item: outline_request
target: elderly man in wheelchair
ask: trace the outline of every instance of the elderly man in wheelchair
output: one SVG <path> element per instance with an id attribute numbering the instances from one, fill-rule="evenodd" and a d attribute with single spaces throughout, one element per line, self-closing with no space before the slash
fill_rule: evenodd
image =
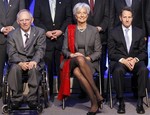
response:
<path id="1" fill-rule="evenodd" d="M 37 92 L 40 81 L 41 74 L 44 67 L 44 63 L 43 58 L 45 53 L 46 43 L 46 39 L 44 30 L 34 26 L 31 26 L 33 19 L 32 15 L 28 10 L 24 9 L 17 14 L 17 22 L 20 26 L 21 27 L 17 28 L 12 32 L 8 35 L 7 49 L 9 65 L 10 65 L 8 76 L 8 84 L 12 92 L 11 101 L 11 107 L 17 109 L 20 105 L 23 100 L 23 88 L 22 77 L 24 73 L 27 74 L 28 78 L 28 82 L 29 92 L 27 95 L 27 101 L 28 105 L 30 108 L 34 108 L 38 105 L 37 98 Z"/>

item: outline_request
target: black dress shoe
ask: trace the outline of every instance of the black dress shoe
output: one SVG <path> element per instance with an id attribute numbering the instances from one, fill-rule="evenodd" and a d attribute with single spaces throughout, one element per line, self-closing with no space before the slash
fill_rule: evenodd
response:
<path id="1" fill-rule="evenodd" d="M 37 108 L 38 105 L 37 101 L 30 101 L 29 100 L 28 105 L 31 109 L 33 109 Z"/>
<path id="2" fill-rule="evenodd" d="M 118 108 L 118 109 L 117 113 L 120 114 L 124 114 L 125 112 L 125 104 L 120 104 Z"/>
<path id="3" fill-rule="evenodd" d="M 96 115 L 97 112 L 88 112 L 87 115 Z"/>
<path id="4" fill-rule="evenodd" d="M 136 110 L 138 114 L 144 114 L 145 112 L 145 111 L 142 105 L 137 105 L 137 106 Z"/>
<path id="5" fill-rule="evenodd" d="M 15 101 L 11 103 L 11 108 L 14 109 L 18 109 L 20 105 L 20 102 L 16 101 Z"/>

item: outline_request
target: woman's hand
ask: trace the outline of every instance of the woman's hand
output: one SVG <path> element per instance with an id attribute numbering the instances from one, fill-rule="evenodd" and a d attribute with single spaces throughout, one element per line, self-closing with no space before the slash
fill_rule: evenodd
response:
<path id="1" fill-rule="evenodd" d="M 82 53 L 78 52 L 74 53 L 71 53 L 70 56 L 72 58 L 79 56 L 83 56 L 84 58 L 84 55 Z"/>

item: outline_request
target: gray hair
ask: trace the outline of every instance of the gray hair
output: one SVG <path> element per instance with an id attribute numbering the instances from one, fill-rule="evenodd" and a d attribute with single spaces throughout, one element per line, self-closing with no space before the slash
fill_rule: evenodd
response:
<path id="1" fill-rule="evenodd" d="M 73 10 L 73 14 L 76 15 L 76 14 L 81 8 L 85 8 L 87 12 L 88 15 L 90 12 L 90 8 L 88 4 L 84 3 L 78 3 L 74 6 Z"/>
<path id="2" fill-rule="evenodd" d="M 30 11 L 26 9 L 23 9 L 19 11 L 17 15 L 17 21 L 19 19 L 20 15 L 22 12 L 26 12 L 29 13 L 30 17 L 33 18 L 33 17 Z"/>

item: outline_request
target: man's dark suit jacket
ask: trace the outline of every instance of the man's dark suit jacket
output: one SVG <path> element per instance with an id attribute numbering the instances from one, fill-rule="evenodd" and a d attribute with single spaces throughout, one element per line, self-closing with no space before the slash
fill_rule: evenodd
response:
<path id="1" fill-rule="evenodd" d="M 145 1 L 147 0 L 132 0 L 132 5 L 131 7 L 133 11 L 133 16 L 134 16 L 132 25 L 140 28 L 143 29 L 144 34 L 146 35 L 145 26 L 145 21 L 144 17 L 145 11 Z M 121 24 L 119 19 L 119 15 L 123 7 L 124 8 L 126 5 L 127 7 L 125 0 L 110 0 L 110 29 L 114 28 L 114 27 L 119 25 Z"/>
<path id="2" fill-rule="evenodd" d="M 9 26 L 14 26 L 12 27 L 17 28 L 18 26 L 17 21 L 16 23 L 16 18 L 17 14 L 19 11 L 20 10 L 25 8 L 25 4 L 24 0 L 10 0 L 9 3 L 8 11 L 6 12 L 3 0 L 0 0 L 0 29 L 1 31 L 2 27 Z M 6 39 L 4 35 L 2 35 L 4 34 L 0 32 L 0 44 L 4 44 L 6 41 Z"/>
<path id="3" fill-rule="evenodd" d="M 146 17 L 145 16 L 146 22 L 146 24 L 148 36 L 150 36 L 150 0 L 147 0 L 146 3 L 146 10 L 145 15 Z"/>
<path id="4" fill-rule="evenodd" d="M 44 29 L 45 29 L 46 33 L 48 31 L 57 30 L 55 29 L 60 30 L 63 32 L 65 32 L 66 27 L 71 23 L 71 15 L 72 17 L 71 11 L 71 7 L 70 0 L 56 0 L 56 9 L 55 18 L 54 22 L 52 21 L 50 9 L 49 2 L 49 0 L 36 0 L 35 4 L 34 15 L 34 23 L 35 25 Z M 53 41 L 49 40 L 51 39 L 46 39 L 47 44 L 47 48 L 45 49 L 50 50 L 53 48 Z M 61 50 L 61 45 L 60 47 L 58 43 L 57 45 Z"/>
<path id="5" fill-rule="evenodd" d="M 99 26 L 102 27 L 103 31 L 102 33 L 106 32 L 107 28 L 108 28 L 109 20 L 109 0 L 95 0 L 94 10 L 94 14 L 93 15 L 90 13 L 88 18 L 87 23 L 91 25 L 97 27 L 95 26 Z M 88 0 L 72 0 L 72 6 L 73 8 L 75 4 L 79 2 L 83 2 L 88 4 L 89 6 L 89 4 Z M 101 34 L 101 40 L 102 44 L 107 42 L 107 36 L 106 36 L 103 34 Z M 76 23 L 75 18 L 74 19 L 74 23 Z"/>
<path id="6" fill-rule="evenodd" d="M 146 42 L 143 35 L 142 30 L 136 27 L 132 27 L 132 41 L 129 53 L 128 54 L 127 49 L 125 39 L 122 28 L 123 27 L 119 26 L 115 28 L 111 31 L 110 36 L 111 37 L 107 40 L 109 41 L 108 44 L 108 49 L 109 59 L 111 60 L 111 64 L 110 62 L 112 69 L 114 65 L 114 64 L 119 62 L 119 59 L 123 58 L 132 57 L 137 57 L 140 61 L 144 61 L 148 58 L 147 57 Z"/>

